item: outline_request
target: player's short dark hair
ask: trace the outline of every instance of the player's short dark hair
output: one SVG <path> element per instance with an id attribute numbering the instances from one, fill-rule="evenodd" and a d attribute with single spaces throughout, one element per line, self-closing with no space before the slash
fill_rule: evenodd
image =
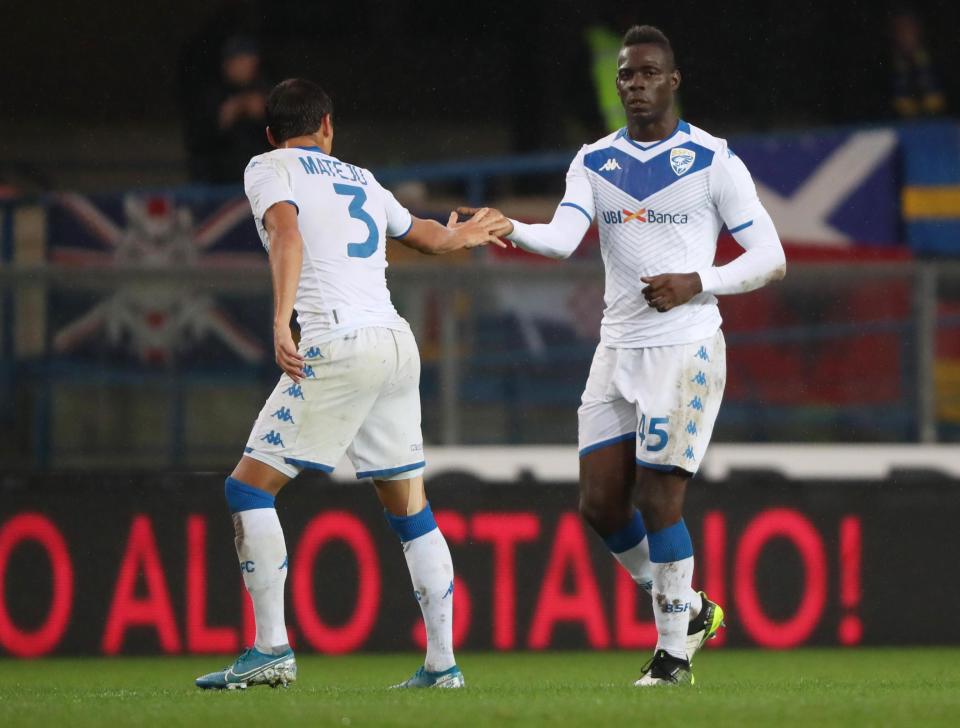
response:
<path id="1" fill-rule="evenodd" d="M 658 28 L 650 25 L 634 25 L 625 33 L 622 44 L 623 47 L 642 44 L 651 44 L 658 45 L 663 48 L 667 56 L 672 67 L 676 67 L 675 58 L 671 43 L 667 36 Z"/>
<path id="2" fill-rule="evenodd" d="M 333 113 L 333 105 L 330 98 L 320 86 L 306 79 L 295 78 L 283 81 L 274 87 L 267 98 L 266 109 L 266 121 L 278 145 L 288 139 L 315 133 L 321 127 L 323 116 Z"/>

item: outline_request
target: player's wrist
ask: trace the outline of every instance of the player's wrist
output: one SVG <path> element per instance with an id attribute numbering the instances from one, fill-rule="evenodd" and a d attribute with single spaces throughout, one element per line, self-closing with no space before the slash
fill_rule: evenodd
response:
<path id="1" fill-rule="evenodd" d="M 715 267 L 711 267 L 696 272 L 694 275 L 698 277 L 700 285 L 700 291 L 710 293 L 717 289 L 722 283 L 719 274 Z"/>

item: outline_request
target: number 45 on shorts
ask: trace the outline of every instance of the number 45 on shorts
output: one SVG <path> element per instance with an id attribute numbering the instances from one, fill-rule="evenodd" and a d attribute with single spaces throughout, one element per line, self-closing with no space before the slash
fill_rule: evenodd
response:
<path id="1" fill-rule="evenodd" d="M 668 424 L 670 418 L 662 417 L 653 417 L 649 419 L 649 430 L 647 427 L 647 417 L 644 413 L 639 420 L 637 435 L 641 447 L 648 452 L 659 452 L 665 448 L 669 440 L 669 433 L 662 427 Z"/>

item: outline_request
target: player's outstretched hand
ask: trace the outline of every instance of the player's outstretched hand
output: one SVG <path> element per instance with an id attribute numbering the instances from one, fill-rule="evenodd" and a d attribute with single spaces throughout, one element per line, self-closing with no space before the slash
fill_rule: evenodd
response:
<path id="1" fill-rule="evenodd" d="M 447 223 L 447 228 L 453 231 L 458 241 L 460 248 L 471 248 L 489 244 L 493 244 L 505 249 L 506 245 L 498 236 L 496 230 L 502 228 L 501 213 L 489 208 L 481 208 L 468 220 L 460 222 L 456 211 L 452 212 Z"/>
<path id="2" fill-rule="evenodd" d="M 303 377 L 304 358 L 299 353 L 296 345 L 293 340 L 291 332 L 288 326 L 275 326 L 274 330 L 275 350 L 276 361 L 280 368 L 295 382 L 299 382 Z"/>
<path id="3" fill-rule="evenodd" d="M 468 219 L 472 219 L 478 216 L 482 212 L 486 210 L 484 219 L 489 222 L 495 225 L 493 230 L 494 234 L 500 237 L 506 236 L 513 232 L 513 223 L 499 210 L 495 208 L 478 208 L 462 206 L 457 208 L 456 213 Z"/>
<path id="4" fill-rule="evenodd" d="M 663 274 L 641 278 L 642 282 L 648 284 L 642 291 L 647 303 L 659 312 L 664 312 L 687 302 L 702 290 L 702 284 L 698 273 L 686 273 L 684 274 Z"/>

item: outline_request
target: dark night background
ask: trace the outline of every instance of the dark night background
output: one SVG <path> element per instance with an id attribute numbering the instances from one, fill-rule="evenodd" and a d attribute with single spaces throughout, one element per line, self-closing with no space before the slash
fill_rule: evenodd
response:
<path id="1" fill-rule="evenodd" d="M 567 148 L 580 143 L 597 117 L 582 31 L 592 23 L 603 22 L 621 31 L 635 21 L 659 25 L 672 39 L 684 78 L 681 98 L 685 117 L 718 133 L 880 120 L 890 117 L 888 20 L 894 4 L 856 0 L 829 3 L 731 2 L 678 2 L 657 4 L 528 0 L 496 3 L 466 0 L 453 4 L 398 2 L 307 3 L 285 0 L 207 3 L 171 0 L 160 5 L 52 2 L 5 4 L 0 32 L 2 120 L 4 157 L 15 153 L 18 136 L 76 134 L 78 129 L 131 124 L 170 127 L 180 118 L 182 95 L 217 72 L 221 43 L 239 30 L 260 36 L 267 75 L 274 80 L 301 74 L 319 81 L 334 97 L 339 122 L 371 124 L 375 135 L 388 135 L 392 126 L 418 121 L 465 123 L 503 130 L 499 151 Z M 955 62 L 960 2 L 912 3 L 926 28 L 927 40 L 953 113 L 960 102 L 960 73 Z M 446 157 L 470 152 L 451 144 L 436 152 Z"/>

